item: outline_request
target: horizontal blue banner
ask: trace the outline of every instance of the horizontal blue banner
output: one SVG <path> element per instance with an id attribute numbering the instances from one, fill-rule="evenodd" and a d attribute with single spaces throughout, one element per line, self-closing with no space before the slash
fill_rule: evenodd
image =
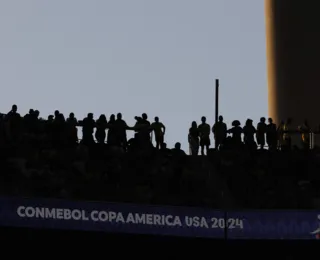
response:
<path id="1" fill-rule="evenodd" d="M 115 203 L 68 201 L 62 200 L 40 199 L 0 198 L 0 226 L 25 227 L 51 229 L 62 229 L 111 232 L 142 234 L 169 235 L 191 237 L 239 239 L 319 239 L 320 229 L 320 212 L 311 211 L 303 212 L 280 211 L 270 212 L 265 211 L 243 212 L 228 212 L 197 208 L 151 206 Z"/>
<path id="2" fill-rule="evenodd" d="M 239 230 L 229 230 L 228 235 L 230 239 L 320 239 L 320 212 L 312 211 L 254 211 L 252 212 L 228 212 L 228 218 L 233 218 L 235 217 L 243 219 L 243 229 Z"/>
<path id="3" fill-rule="evenodd" d="M 224 238 L 224 229 L 219 227 L 218 223 L 224 220 L 223 212 L 201 209 L 136 205 L 126 204 L 91 202 L 82 202 L 58 200 L 0 198 L 0 225 L 5 226 L 40 228 L 67 229 L 95 231 L 122 232 L 127 233 L 146 234 L 169 235 L 180 236 L 197 237 Z"/>

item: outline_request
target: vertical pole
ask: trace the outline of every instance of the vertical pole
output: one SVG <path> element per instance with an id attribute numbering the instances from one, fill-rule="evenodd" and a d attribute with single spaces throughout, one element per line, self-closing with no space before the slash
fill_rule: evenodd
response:
<path id="1" fill-rule="evenodd" d="M 215 82 L 215 125 L 218 121 L 219 113 L 219 79 L 216 79 Z M 215 141 L 215 147 L 217 150 L 217 145 Z"/>

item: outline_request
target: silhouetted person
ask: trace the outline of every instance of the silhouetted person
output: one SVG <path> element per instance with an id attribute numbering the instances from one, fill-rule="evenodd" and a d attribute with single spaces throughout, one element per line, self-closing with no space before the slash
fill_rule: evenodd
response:
<path id="1" fill-rule="evenodd" d="M 88 113 L 87 117 L 83 119 L 82 123 L 81 121 L 83 135 L 82 139 L 82 143 L 86 145 L 91 145 L 94 143 L 93 134 L 95 125 L 95 121 L 92 113 Z"/>
<path id="2" fill-rule="evenodd" d="M 272 118 L 269 118 L 268 121 L 267 129 L 266 134 L 266 140 L 270 151 L 271 150 L 276 150 L 277 148 L 277 143 L 278 139 L 277 130 L 276 124 L 274 124 Z"/>
<path id="3" fill-rule="evenodd" d="M 28 134 L 32 134 L 33 132 L 33 126 L 35 123 L 34 111 L 33 109 L 29 109 L 29 113 L 24 116 L 23 121 L 24 132 Z"/>
<path id="4" fill-rule="evenodd" d="M 45 130 L 46 139 L 48 144 L 52 145 L 53 141 L 53 127 L 54 117 L 53 115 L 49 115 L 46 121 L 45 120 L 44 130 L 45 128 L 44 132 Z"/>
<path id="5" fill-rule="evenodd" d="M 142 127 L 142 117 L 136 116 L 133 118 L 137 121 L 136 122 L 134 126 L 134 129 L 135 133 L 138 133 Z"/>
<path id="6" fill-rule="evenodd" d="M 282 149 L 287 150 L 291 149 L 291 142 L 292 128 L 292 124 L 291 126 L 292 121 L 291 118 L 288 118 L 286 122 L 283 126 L 283 141 L 284 141 Z"/>
<path id="7" fill-rule="evenodd" d="M 223 121 L 223 117 L 221 116 L 219 116 L 218 122 L 213 125 L 212 130 L 215 139 L 215 143 L 216 149 L 219 149 L 224 143 L 226 139 L 227 135 L 227 126 Z"/>
<path id="8" fill-rule="evenodd" d="M 105 142 L 106 137 L 107 121 L 106 117 L 103 113 L 96 122 L 96 130 L 95 135 L 96 139 L 99 144 L 104 144 Z"/>
<path id="9" fill-rule="evenodd" d="M 299 129 L 301 136 L 301 141 L 304 149 L 306 150 L 310 149 L 310 140 L 311 128 L 308 123 L 306 119 L 303 124 L 300 127 L 299 125 Z"/>
<path id="10" fill-rule="evenodd" d="M 6 117 L 7 125 L 7 136 L 10 138 L 8 138 L 10 141 L 15 143 L 19 141 L 21 136 L 22 126 L 22 120 L 20 115 L 17 111 L 17 105 L 13 105 L 12 108 Z"/>
<path id="11" fill-rule="evenodd" d="M 40 117 L 39 119 L 40 114 L 39 110 L 35 110 L 34 113 L 34 124 L 33 128 L 34 127 L 33 131 L 35 135 L 40 135 L 41 133 L 41 124 Z"/>
<path id="12" fill-rule="evenodd" d="M 134 145 L 136 148 L 141 147 L 142 140 L 142 136 L 141 132 L 144 126 L 143 124 L 142 117 L 136 116 L 135 117 L 136 122 L 133 128 L 135 132 L 134 137 L 134 139 L 130 141 L 131 148 Z"/>
<path id="13" fill-rule="evenodd" d="M 122 114 L 120 113 L 117 114 L 117 118 L 115 121 L 113 125 L 115 131 L 116 141 L 116 145 L 121 147 L 125 150 L 126 150 L 127 142 L 127 137 L 126 130 L 129 128 L 127 124 L 122 118 Z"/>
<path id="14" fill-rule="evenodd" d="M 55 119 L 57 119 L 57 118 L 60 114 L 59 110 L 55 110 L 54 115 Z"/>
<path id="15" fill-rule="evenodd" d="M 277 128 L 277 133 L 278 145 L 278 149 L 281 149 L 283 147 L 284 143 L 284 135 L 285 123 L 282 119 L 280 122 L 280 123 Z"/>
<path id="16" fill-rule="evenodd" d="M 114 125 L 116 120 L 114 114 L 112 114 L 109 119 L 108 125 L 108 129 L 107 140 L 108 145 L 112 145 L 110 146 L 116 145 L 116 130 Z"/>
<path id="17" fill-rule="evenodd" d="M 181 143 L 177 142 L 176 144 L 175 142 L 175 146 L 172 150 L 171 148 L 172 154 L 174 156 L 182 157 L 186 156 L 186 154 L 181 148 Z"/>
<path id="18" fill-rule="evenodd" d="M 206 117 L 203 116 L 201 119 L 201 121 L 202 123 L 198 126 L 200 139 L 201 155 L 204 155 L 205 153 L 204 151 L 206 147 L 206 152 L 207 154 L 209 149 L 210 143 L 210 125 L 206 123 Z"/>
<path id="19" fill-rule="evenodd" d="M 260 147 L 260 149 L 264 149 L 266 141 L 265 142 L 265 138 L 267 126 L 265 122 L 266 120 L 263 116 L 262 118 L 261 116 L 260 121 L 257 126 L 257 131 L 256 136 L 257 142 Z"/>
<path id="20" fill-rule="evenodd" d="M 234 126 L 226 132 L 232 135 L 232 136 L 231 140 L 233 149 L 234 148 L 240 148 L 242 144 L 242 141 L 241 136 L 243 132 L 243 129 L 241 128 L 241 124 L 239 120 L 235 120 L 232 122 L 232 126 Z"/>
<path id="21" fill-rule="evenodd" d="M 148 122 L 148 117 L 146 113 L 143 113 L 142 115 L 141 126 L 140 133 L 142 145 L 150 144 L 151 143 L 151 139 L 150 132 L 153 130 L 150 127 L 151 125 L 149 121 Z"/>
<path id="22" fill-rule="evenodd" d="M 163 143 L 162 148 L 160 150 L 161 154 L 165 156 L 167 156 L 171 155 L 171 149 L 167 148 L 167 144 L 165 143 Z"/>
<path id="23" fill-rule="evenodd" d="M 198 155 L 199 151 L 199 130 L 196 122 L 194 121 L 193 121 L 189 130 L 188 139 L 190 150 L 191 155 Z"/>
<path id="24" fill-rule="evenodd" d="M 245 145 L 250 149 L 254 149 L 256 145 L 255 141 L 254 140 L 254 136 L 256 132 L 256 130 L 254 126 L 253 125 L 253 121 L 251 119 L 247 119 L 245 126 L 243 127 L 244 141 Z"/>
<path id="25" fill-rule="evenodd" d="M 77 119 L 75 117 L 74 113 L 70 113 L 68 118 L 67 119 L 66 124 L 67 122 L 67 128 L 68 142 L 72 145 L 76 144 L 78 141 L 78 128 L 77 130 L 78 123 Z"/>
<path id="26" fill-rule="evenodd" d="M 156 149 L 161 149 L 163 145 L 164 141 L 164 137 L 166 128 L 165 127 L 163 123 L 159 122 L 159 118 L 157 117 L 155 117 L 155 123 L 154 121 L 151 125 L 151 130 L 153 131 L 155 138 L 156 145 Z"/>
<path id="27" fill-rule="evenodd" d="M 63 148 L 67 143 L 67 134 L 66 136 L 67 130 L 66 123 L 64 115 L 61 113 L 60 113 L 56 115 L 53 123 L 54 125 L 54 133 L 55 137 L 54 146 L 58 148 Z"/>

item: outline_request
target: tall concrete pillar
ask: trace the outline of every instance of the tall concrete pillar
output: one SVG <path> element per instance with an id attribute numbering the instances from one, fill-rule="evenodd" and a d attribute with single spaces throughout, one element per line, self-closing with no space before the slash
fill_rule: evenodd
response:
<path id="1" fill-rule="evenodd" d="M 268 81 L 268 94 L 269 116 L 275 119 L 278 124 L 281 119 L 293 118 L 293 126 L 300 125 L 306 118 L 312 128 L 316 128 L 320 123 L 320 24 L 319 5 L 318 1 L 312 0 L 265 0 L 266 25 L 267 39 L 267 59 Z"/>

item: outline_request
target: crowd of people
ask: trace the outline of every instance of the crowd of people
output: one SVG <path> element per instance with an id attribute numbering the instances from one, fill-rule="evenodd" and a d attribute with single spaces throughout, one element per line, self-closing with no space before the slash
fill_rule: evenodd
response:
<path id="1" fill-rule="evenodd" d="M 266 118 L 262 117 L 256 128 L 253 124 L 253 120 L 247 119 L 245 124 L 242 128 L 239 120 L 234 120 L 232 123 L 232 128 L 228 129 L 226 124 L 223 119 L 220 115 L 218 121 L 213 125 L 212 130 L 215 142 L 215 148 L 220 150 L 224 148 L 231 149 L 237 149 L 246 148 L 252 150 L 259 148 L 264 150 L 267 146 L 269 150 L 287 150 L 292 148 L 292 135 L 300 134 L 301 145 L 305 149 L 311 149 L 311 134 L 313 132 L 306 119 L 301 126 L 296 129 L 292 128 L 292 121 L 290 118 L 285 121 L 281 121 L 278 127 L 273 121 L 272 118 L 268 118 L 268 123 L 266 123 Z M 211 144 L 210 139 L 210 134 L 211 130 L 210 125 L 206 123 L 206 117 L 201 117 L 201 124 L 198 126 L 196 122 L 192 122 L 191 128 L 189 130 L 189 141 L 191 154 L 198 155 L 199 151 L 199 147 L 201 147 L 201 155 L 205 155 L 205 150 L 208 151 Z"/>
<path id="2" fill-rule="evenodd" d="M 320 178 L 317 173 L 320 169 L 320 164 L 318 148 L 310 150 L 310 137 L 311 129 L 306 121 L 297 129 L 292 129 L 290 119 L 277 126 L 269 119 L 262 118 L 255 129 L 252 120 L 248 119 L 243 128 L 238 120 L 233 121 L 231 129 L 227 129 L 222 117 L 211 127 L 203 116 L 200 124 L 193 122 L 188 134 L 191 156 L 187 156 L 178 142 L 173 149 L 167 148 L 165 141 L 166 126 L 156 116 L 151 124 L 146 113 L 136 119 L 135 126 L 128 126 L 121 114 L 111 115 L 109 121 L 104 114 L 96 120 L 91 112 L 82 120 L 77 120 L 72 112 L 67 119 L 57 110 L 45 120 L 40 118 L 39 111 L 31 109 L 28 114 L 21 116 L 16 105 L 13 105 L 10 113 L 0 115 L 0 191 L 1 195 L 40 197 L 54 197 L 71 199 L 96 200 L 193 206 L 204 206 L 214 208 L 230 207 L 265 208 L 314 208 L 319 197 Z M 291 138 L 294 133 L 299 133 L 304 149 L 291 149 Z M 210 149 L 211 132 L 213 136 L 216 149 Z M 134 137 L 127 141 L 127 131 L 134 131 Z M 82 129 L 82 139 L 78 139 L 78 129 Z M 200 147 L 202 156 L 197 156 Z M 155 145 L 151 144 L 154 136 Z"/>
<path id="3" fill-rule="evenodd" d="M 33 135 L 39 137 L 44 137 L 40 140 L 57 147 L 73 146 L 79 143 L 78 132 L 78 127 L 82 127 L 82 138 L 81 143 L 89 146 L 95 143 L 120 147 L 125 151 L 130 148 L 135 147 L 143 148 L 152 145 L 152 138 L 154 134 L 155 144 L 155 149 L 167 149 L 164 140 L 166 128 L 164 124 L 160 122 L 158 117 L 155 117 L 153 123 L 149 123 L 147 114 L 143 113 L 141 117 L 135 117 L 136 123 L 133 127 L 129 127 L 122 117 L 121 113 L 111 115 L 109 121 L 103 113 L 96 121 L 92 113 L 88 113 L 87 117 L 82 120 L 77 120 L 74 113 L 70 113 L 66 120 L 64 115 L 57 110 L 45 120 L 39 117 L 40 111 L 31 109 L 23 118 L 17 111 L 17 106 L 13 105 L 11 111 L 6 114 L 1 114 L 0 118 L 2 127 L 0 141 L 19 144 L 25 140 L 27 136 Z M 237 120 L 232 122 L 232 128 L 229 130 L 221 115 L 218 121 L 211 127 L 206 121 L 206 117 L 201 117 L 201 124 L 197 125 L 197 121 L 193 121 L 189 130 L 188 140 L 190 148 L 190 154 L 194 155 L 198 155 L 200 146 L 202 156 L 209 150 L 211 144 L 210 139 L 210 135 L 212 130 L 216 149 L 229 148 L 237 149 L 244 146 L 250 149 L 264 149 L 267 144 L 269 150 L 279 149 L 283 150 L 291 148 L 291 135 L 297 131 L 291 127 L 291 119 L 281 122 L 279 126 L 275 125 L 270 117 L 267 125 L 266 118 L 262 117 L 255 128 L 251 119 L 247 119 L 244 127 L 241 127 L 241 123 Z M 305 149 L 310 149 L 310 137 L 311 129 L 306 120 L 297 130 L 301 136 L 301 143 Z M 135 132 L 134 138 L 127 140 L 127 133 L 128 129 Z"/>
<path id="4" fill-rule="evenodd" d="M 68 119 L 57 110 L 45 120 L 39 117 L 40 112 L 37 110 L 30 109 L 28 114 L 23 117 L 18 113 L 16 105 L 13 105 L 11 111 L 6 114 L 2 114 L 0 120 L 2 127 L 2 132 L 0 137 L 1 142 L 13 144 L 20 144 L 33 137 L 48 145 L 62 148 L 75 146 L 79 143 L 78 132 L 78 127 L 82 127 L 82 137 L 81 144 L 88 146 L 95 144 L 93 143 L 104 144 L 120 147 L 125 151 L 131 147 L 145 147 L 151 144 L 150 134 L 154 134 L 157 149 L 164 148 L 164 142 L 165 126 L 160 122 L 157 116 L 152 124 L 148 121 L 148 117 L 145 113 L 140 117 L 135 117 L 137 123 L 130 128 L 122 118 L 121 113 L 111 115 L 109 120 L 103 114 L 95 121 L 93 114 L 89 113 L 83 120 L 77 120 L 74 113 L 70 113 Z M 135 132 L 133 140 L 127 140 L 127 130 L 131 130 Z"/>

